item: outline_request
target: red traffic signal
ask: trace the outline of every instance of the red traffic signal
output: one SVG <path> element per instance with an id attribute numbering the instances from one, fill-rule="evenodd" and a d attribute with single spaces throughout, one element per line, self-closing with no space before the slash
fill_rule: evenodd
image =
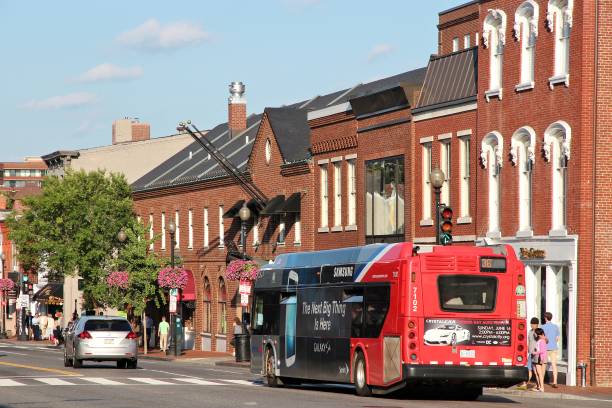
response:
<path id="1" fill-rule="evenodd" d="M 453 212 L 450 207 L 445 206 L 440 209 L 440 229 L 439 234 L 440 238 L 440 242 L 443 246 L 452 243 L 452 231 L 453 227 L 452 220 Z"/>

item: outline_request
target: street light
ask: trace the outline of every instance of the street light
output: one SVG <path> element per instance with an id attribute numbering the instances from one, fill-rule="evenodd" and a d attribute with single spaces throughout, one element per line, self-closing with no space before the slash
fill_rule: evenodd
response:
<path id="1" fill-rule="evenodd" d="M 251 211 L 247 206 L 245 202 L 242 207 L 239 211 L 239 215 L 241 222 L 241 236 L 242 254 L 244 260 L 246 253 L 246 223 L 251 217 Z"/>
<path id="2" fill-rule="evenodd" d="M 436 244 L 439 245 L 440 243 L 439 229 L 440 225 L 440 195 L 441 189 L 445 181 L 445 174 L 440 168 L 436 168 L 431 171 L 429 178 L 431 184 L 434 189 L 435 199 L 435 204 L 436 222 L 435 226 Z"/>
<path id="3" fill-rule="evenodd" d="M 176 307 L 178 313 L 170 313 L 170 320 L 172 323 L 170 328 L 171 330 L 171 340 L 170 344 L 168 348 L 168 354 L 172 354 L 173 352 L 176 357 L 180 356 L 182 350 L 178 343 L 179 343 L 179 339 L 177 327 L 177 320 L 180 321 L 182 320 L 182 308 L 179 302 L 182 294 L 179 288 L 179 295 Z M 171 220 L 168 225 L 168 231 L 170 235 L 170 239 L 171 267 L 173 270 L 175 267 L 175 244 L 176 224 Z"/>
<path id="4" fill-rule="evenodd" d="M 6 297 L 7 299 L 7 292 L 3 290 L 1 294 L 2 294 L 2 327 L 0 333 L 0 339 L 7 339 L 6 328 L 6 322 L 5 317 L 7 308 L 5 302 L 8 303 Z M 4 253 L 0 253 L 0 257 L 1 269 L 0 279 L 4 279 L 4 263 L 6 258 Z"/>

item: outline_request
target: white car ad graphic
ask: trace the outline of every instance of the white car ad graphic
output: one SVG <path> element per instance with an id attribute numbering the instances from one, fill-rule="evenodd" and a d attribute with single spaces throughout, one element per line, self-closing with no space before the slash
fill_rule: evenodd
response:
<path id="1" fill-rule="evenodd" d="M 424 335 L 424 343 L 430 345 L 448 345 L 459 344 L 469 342 L 470 338 L 470 331 L 459 325 L 453 324 L 447 324 L 426 331 Z"/>

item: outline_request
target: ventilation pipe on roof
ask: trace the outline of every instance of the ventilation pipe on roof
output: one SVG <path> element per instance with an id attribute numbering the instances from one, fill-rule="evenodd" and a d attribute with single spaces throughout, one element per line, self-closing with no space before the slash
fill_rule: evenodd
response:
<path id="1" fill-rule="evenodd" d="M 228 100 L 228 128 L 231 137 L 243 131 L 247 128 L 247 123 L 246 100 L 244 97 L 245 89 L 245 85 L 241 82 L 231 82 L 229 85 L 230 96 Z"/>

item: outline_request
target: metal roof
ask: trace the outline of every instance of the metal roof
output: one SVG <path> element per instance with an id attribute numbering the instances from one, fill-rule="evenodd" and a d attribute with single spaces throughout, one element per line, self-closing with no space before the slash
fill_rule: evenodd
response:
<path id="1" fill-rule="evenodd" d="M 477 93 L 477 48 L 475 47 L 442 56 L 432 56 L 428 65 L 427 72 L 418 103 L 412 113 L 418 113 L 426 110 L 433 109 L 460 103 L 470 100 L 475 100 Z"/>

